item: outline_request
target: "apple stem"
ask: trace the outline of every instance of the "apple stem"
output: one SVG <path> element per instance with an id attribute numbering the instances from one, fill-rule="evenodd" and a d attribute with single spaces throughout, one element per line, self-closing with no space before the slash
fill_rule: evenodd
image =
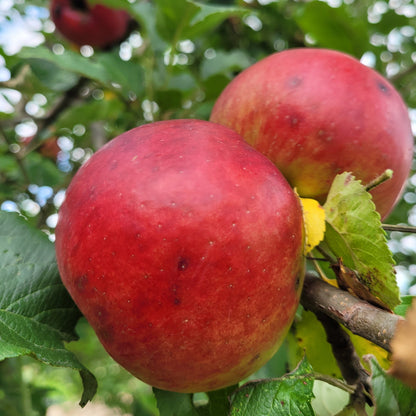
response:
<path id="1" fill-rule="evenodd" d="M 392 178 L 393 174 L 393 170 L 389 169 L 386 169 L 383 173 L 372 181 L 368 183 L 365 187 L 367 192 L 368 192 L 381 184 L 386 181 Z"/>
<path id="2" fill-rule="evenodd" d="M 327 258 L 319 257 L 310 256 L 306 256 L 307 261 L 308 260 L 315 261 L 320 261 L 329 262 L 329 261 Z"/>
<path id="3" fill-rule="evenodd" d="M 86 0 L 70 0 L 71 5 L 74 9 L 82 11 L 86 11 L 89 10 L 88 4 L 87 4 Z"/>

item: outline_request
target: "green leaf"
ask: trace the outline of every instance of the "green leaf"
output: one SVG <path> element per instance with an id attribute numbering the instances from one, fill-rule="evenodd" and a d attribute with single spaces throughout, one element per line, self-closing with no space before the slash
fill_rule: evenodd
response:
<path id="1" fill-rule="evenodd" d="M 230 16 L 234 16 L 244 14 L 247 10 L 239 7 L 218 5 L 211 5 L 189 0 L 177 0 L 173 2 L 170 0 L 156 0 L 157 8 L 157 28 L 161 36 L 168 41 L 172 41 L 176 42 L 183 39 L 193 39 L 204 34 L 213 29 Z"/>
<path id="2" fill-rule="evenodd" d="M 74 86 L 79 79 L 77 75 L 64 69 L 58 67 L 55 63 L 46 61 L 41 59 L 33 58 L 35 59 L 29 59 L 28 62 L 34 74 L 40 81 L 44 85 L 50 89 L 56 91 L 65 91 Z"/>
<path id="3" fill-rule="evenodd" d="M 416 416 L 416 391 L 407 386 L 400 381 L 387 374 L 373 358 L 370 362 L 372 373 L 372 384 L 375 401 L 376 411 L 376 415 L 403 416 Z"/>
<path id="4" fill-rule="evenodd" d="M 149 2 L 137 2 L 130 5 L 131 9 L 127 10 L 140 24 L 141 27 L 146 36 L 149 38 L 151 46 L 154 52 L 162 53 L 166 51 L 168 47 L 166 41 L 163 40 L 156 28 L 156 7 L 153 3 Z"/>
<path id="5" fill-rule="evenodd" d="M 74 330 L 75 324 L 81 315 L 61 282 L 56 264 L 54 247 L 45 234 L 27 225 L 23 218 L 14 213 L 0 212 L 0 262 L 1 266 L 0 281 L 0 360 L 21 355 L 30 355 L 47 364 L 62 367 L 68 367 L 79 371 L 84 385 L 84 391 L 81 401 L 83 405 L 94 396 L 96 388 L 96 379 L 77 359 L 72 353 L 64 348 L 63 342 L 77 339 Z"/>
<path id="6" fill-rule="evenodd" d="M 194 3 L 187 0 L 177 0 L 173 2 L 170 0 L 155 0 L 156 8 L 156 28 L 158 32 L 166 41 L 171 42 L 176 42 L 186 37 L 183 34 L 185 29 L 189 24 L 193 16 L 197 13 L 198 9 Z"/>
<path id="7" fill-rule="evenodd" d="M 325 237 L 325 242 L 336 257 L 342 259 L 344 265 L 357 272 L 361 282 L 368 287 L 371 293 L 385 303 L 392 309 L 400 303 L 399 290 L 396 281 L 394 269 L 394 261 L 387 244 L 386 234 L 382 227 L 379 215 L 376 211 L 371 196 L 365 189 L 363 185 L 348 172 L 336 176 L 331 187 L 324 207 L 326 215 L 327 227 Z"/>
<path id="8" fill-rule="evenodd" d="M 124 61 L 117 55 L 113 53 L 98 53 L 91 58 L 87 58 L 71 50 L 66 50 L 61 54 L 56 54 L 42 45 L 35 48 L 24 48 L 20 53 L 20 57 L 26 59 L 29 64 L 38 76 L 42 73 L 38 69 L 44 66 L 55 72 L 54 77 L 59 80 L 69 73 L 69 81 L 76 74 L 96 81 L 111 89 L 118 89 L 113 85 L 118 84 L 124 97 L 128 98 L 131 92 L 138 96 L 142 95 L 144 88 L 144 72 L 142 68 L 139 64 L 128 61 Z M 46 74 L 43 74 L 42 79 L 46 78 Z M 63 71 L 61 75 L 59 71 Z"/>
<path id="9" fill-rule="evenodd" d="M 381 20 L 373 25 L 377 32 L 379 32 L 387 35 L 393 30 L 405 26 L 412 25 L 411 20 L 403 14 L 398 14 L 394 9 L 390 9 L 381 15 Z"/>
<path id="10" fill-rule="evenodd" d="M 198 7 L 198 11 L 193 16 L 188 27 L 184 31 L 184 37 L 192 39 L 212 30 L 226 19 L 232 16 L 240 16 L 247 13 L 246 9 L 239 7 L 231 6 L 211 5 L 198 2 L 189 1 L 189 3 L 193 3 Z"/>
<path id="11" fill-rule="evenodd" d="M 76 74 L 84 76 L 102 83 L 107 84 L 111 82 L 111 78 L 104 66 L 96 62 L 92 59 L 84 57 L 78 53 L 66 49 L 62 54 L 56 54 L 44 46 L 39 46 L 35 48 L 23 48 L 19 54 L 20 58 L 27 59 L 29 64 L 31 63 L 33 58 L 55 64 L 58 68 L 75 73 Z"/>
<path id="12" fill-rule="evenodd" d="M 145 82 L 144 79 L 144 69 L 136 62 L 121 60 L 118 54 L 112 53 L 100 53 L 102 54 L 97 54 L 96 59 L 99 64 L 106 68 L 107 75 L 111 82 L 120 85 L 123 94 L 127 99 L 132 92 L 139 97 L 143 94 Z"/>
<path id="13" fill-rule="evenodd" d="M 238 385 L 234 385 L 229 387 L 218 390 L 212 391 L 207 393 L 209 400 L 208 407 L 210 416 L 219 416 L 224 415 L 224 416 L 229 414 L 231 398 L 232 393 L 238 388 Z"/>
<path id="14" fill-rule="evenodd" d="M 323 327 L 313 312 L 303 310 L 301 316 L 294 323 L 288 335 L 289 349 L 289 365 L 293 368 L 302 358 L 306 354 L 308 361 L 316 372 L 326 374 L 335 377 L 341 378 L 341 374 L 338 366 L 332 352 L 331 346 L 326 340 L 326 334 Z"/>
<path id="15" fill-rule="evenodd" d="M 401 303 L 397 306 L 396 307 L 395 306 L 394 313 L 403 317 L 405 317 L 407 310 L 412 306 L 412 302 L 414 298 L 415 300 L 415 296 L 408 295 L 406 296 L 401 297 Z"/>
<path id="16" fill-rule="evenodd" d="M 89 5 L 94 5 L 99 4 L 104 5 L 110 8 L 117 9 L 123 9 L 128 11 L 129 9 L 129 4 L 128 0 L 88 0 Z"/>
<path id="17" fill-rule="evenodd" d="M 309 311 L 303 310 L 301 316 L 296 319 L 288 335 L 289 349 L 289 365 L 292 366 L 298 362 L 304 354 L 308 357 L 308 361 L 311 365 L 316 373 L 320 373 L 328 375 L 332 377 L 343 378 L 333 354 L 331 345 L 327 341 L 326 332 L 314 313 Z M 389 358 L 389 353 L 382 348 L 367 340 L 357 335 L 352 334 L 349 330 L 345 329 L 352 342 L 359 357 L 370 354 L 375 357 L 384 368 L 388 368 L 391 364 Z"/>
<path id="18" fill-rule="evenodd" d="M 316 414 L 320 416 L 345 416 L 349 415 L 354 416 L 358 416 L 353 410 L 352 412 L 344 408 L 348 405 L 350 397 L 347 392 L 326 382 L 318 380 L 315 381 L 313 390 L 315 397 L 312 401 L 313 408 Z"/>
<path id="19" fill-rule="evenodd" d="M 232 51 L 216 51 L 216 55 L 211 59 L 204 59 L 201 66 L 201 76 L 204 80 L 210 77 L 214 76 L 218 74 L 224 74 L 231 77 L 233 72 L 240 71 L 246 68 L 253 63 L 248 54 L 241 50 L 234 50 Z"/>
<path id="20" fill-rule="evenodd" d="M 198 416 L 198 413 L 196 409 L 193 404 L 193 395 L 186 393 L 179 393 L 168 391 L 162 390 L 154 387 L 153 389 L 157 402 L 157 406 L 159 410 L 161 416 Z"/>
<path id="21" fill-rule="evenodd" d="M 80 124 L 88 126 L 95 121 L 100 121 L 104 120 L 109 121 L 113 121 L 117 119 L 123 111 L 124 109 L 122 102 L 116 99 L 104 99 L 100 100 L 91 100 L 87 102 L 83 102 L 79 105 L 74 105 L 68 108 L 61 114 L 60 119 L 56 121 L 55 126 L 58 131 L 60 128 L 67 129 L 72 129 L 75 125 Z"/>
<path id="22" fill-rule="evenodd" d="M 353 18 L 349 12 L 351 8 L 345 6 L 333 7 L 322 1 L 311 1 L 298 8 L 298 12 L 295 16 L 295 20 L 302 30 L 309 35 L 322 47 L 330 48 L 344 51 L 357 57 L 361 57 L 368 47 L 369 37 L 366 26 L 366 22 L 357 18 Z"/>
<path id="23" fill-rule="evenodd" d="M 245 384 L 235 393 L 232 403 L 230 416 L 265 416 L 294 415 L 313 416 L 314 412 L 311 405 L 311 401 L 313 397 L 313 388 L 314 380 L 310 364 L 304 358 L 294 372 L 277 379 L 262 380 Z"/>
<path id="24" fill-rule="evenodd" d="M 25 158 L 23 162 L 26 167 L 28 175 L 32 183 L 35 183 L 40 186 L 49 186 L 54 187 L 62 184 L 65 180 L 65 174 L 59 170 L 56 164 L 50 160 L 47 159 L 40 154 L 36 152 L 30 152 Z"/>

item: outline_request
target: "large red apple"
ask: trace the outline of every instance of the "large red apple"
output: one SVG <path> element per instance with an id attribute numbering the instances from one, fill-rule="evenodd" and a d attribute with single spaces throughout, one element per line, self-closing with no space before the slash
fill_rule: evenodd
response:
<path id="1" fill-rule="evenodd" d="M 89 45 L 98 48 L 105 48 L 123 40 L 127 35 L 130 21 L 130 17 L 126 11 L 113 9 L 99 4 L 90 6 L 88 0 L 52 0 L 50 7 L 51 17 L 58 31 L 68 40 L 80 46 L 85 45 Z"/>
<path id="2" fill-rule="evenodd" d="M 365 184 L 370 183 L 387 169 L 393 169 L 393 178 L 375 188 L 372 192 L 375 204 L 382 217 L 386 217 L 398 201 L 408 176 L 413 154 L 413 138 L 407 108 L 395 88 L 377 72 L 344 53 L 325 49 L 299 48 L 273 54 L 256 63 L 242 72 L 224 89 L 214 106 L 210 119 L 233 129 L 243 136 L 246 141 L 273 161 L 301 196 L 314 198 L 323 203 L 335 174 L 347 171 L 351 172 Z"/>
<path id="3" fill-rule="evenodd" d="M 65 201 L 61 208 L 56 233 L 56 249 L 58 265 L 64 284 L 111 356 L 135 376 L 151 385 L 172 391 L 191 392 L 214 390 L 240 381 L 264 364 L 276 351 L 291 324 L 298 304 L 303 278 L 303 225 L 301 208 L 298 199 L 285 179 L 270 161 L 243 141 L 235 132 L 214 123 L 194 120 L 175 120 L 154 123 L 133 129 L 117 137 L 95 154 L 78 172 L 68 188 Z"/>

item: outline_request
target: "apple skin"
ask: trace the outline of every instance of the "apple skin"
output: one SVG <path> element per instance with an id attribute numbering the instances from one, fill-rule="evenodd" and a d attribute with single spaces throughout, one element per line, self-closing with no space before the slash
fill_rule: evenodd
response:
<path id="1" fill-rule="evenodd" d="M 269 160 L 246 143 L 234 132 L 222 126 L 199 120 L 173 120 L 152 123 L 130 130 L 114 139 L 93 155 L 78 171 L 71 183 L 60 211 L 56 232 L 56 251 L 59 270 L 64 284 L 108 352 L 118 363 L 144 382 L 162 389 L 180 392 L 210 391 L 237 383 L 265 364 L 277 350 L 288 330 L 298 306 L 304 271 L 303 245 L 304 239 L 302 212 L 299 200 L 282 175 Z"/>
<path id="2" fill-rule="evenodd" d="M 112 9 L 99 4 L 92 6 L 88 6 L 88 0 L 52 0 L 50 7 L 51 17 L 58 31 L 67 39 L 78 46 L 87 45 L 100 49 L 105 49 L 123 40 L 127 35 L 129 28 L 129 24 L 131 20 L 129 14 L 123 10 Z"/>
<path id="3" fill-rule="evenodd" d="M 298 48 L 275 53 L 259 61 L 236 76 L 220 95 L 213 108 L 210 120 L 232 128 L 256 149 L 273 161 L 292 186 L 296 188 L 300 196 L 312 198 L 324 202 L 335 175 L 346 171 L 350 172 L 366 185 L 382 174 L 387 169 L 393 169 L 393 178 L 376 187 L 371 193 L 377 209 L 383 219 L 387 217 L 399 199 L 408 177 L 413 156 L 413 138 L 407 109 L 401 97 L 391 84 L 373 69 L 365 66 L 353 57 L 337 51 L 314 48 Z"/>

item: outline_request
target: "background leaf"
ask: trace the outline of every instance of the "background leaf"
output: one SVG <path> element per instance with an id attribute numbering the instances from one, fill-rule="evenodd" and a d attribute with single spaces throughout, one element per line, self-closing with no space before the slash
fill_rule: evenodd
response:
<path id="1" fill-rule="evenodd" d="M 208 408 L 210 416 L 228 415 L 230 407 L 232 393 L 238 388 L 238 385 L 234 385 L 229 387 L 218 390 L 212 391 L 207 393 L 209 399 Z"/>
<path id="2" fill-rule="evenodd" d="M 28 59 L 29 64 L 33 62 L 33 58 L 37 58 L 37 66 L 40 59 L 41 60 L 55 64 L 58 68 L 78 74 L 95 80 L 105 84 L 111 82 L 111 77 L 104 66 L 91 59 L 85 57 L 71 50 L 66 50 L 61 54 L 56 54 L 44 46 L 39 46 L 35 48 L 23 48 L 19 55 L 22 58 Z"/>
<path id="3" fill-rule="evenodd" d="M 217 26 L 224 20 L 232 16 L 239 16 L 247 14 L 247 10 L 243 8 L 231 6 L 211 5 L 189 0 L 190 3 L 192 3 L 198 7 L 197 11 L 193 16 L 188 27 L 184 31 L 183 37 L 192 38 L 197 37 L 213 29 Z"/>
<path id="4" fill-rule="evenodd" d="M 376 415 L 407 416 L 412 416 L 416 415 L 416 391 L 407 386 L 398 380 L 388 375 L 375 360 L 371 358 L 370 363 L 372 371 L 372 383 L 376 406 Z"/>
<path id="5" fill-rule="evenodd" d="M 411 307 L 413 299 L 415 299 L 415 296 L 408 295 L 406 296 L 401 297 L 401 303 L 397 306 L 395 307 L 394 312 L 394 313 L 403 317 L 406 315 L 407 310 Z"/>
<path id="6" fill-rule="evenodd" d="M 193 404 L 192 394 L 172 392 L 155 388 L 152 389 L 154 393 L 157 401 L 157 406 L 159 410 L 161 416 L 199 416 Z"/>
<path id="7" fill-rule="evenodd" d="M 290 366 L 293 367 L 305 354 L 315 372 L 324 374 L 338 378 L 342 378 L 340 370 L 333 355 L 331 345 L 327 342 L 325 330 L 316 317 L 314 313 L 304 310 L 301 315 L 295 322 L 290 331 L 288 338 L 290 344 L 289 355 Z M 353 343 L 358 356 L 362 357 L 371 353 L 384 368 L 388 369 L 391 363 L 388 352 L 371 342 L 359 336 L 352 334 L 348 329 L 344 328 Z"/>
<path id="8" fill-rule="evenodd" d="M 312 392 L 314 380 L 310 364 L 304 358 L 295 371 L 278 379 L 263 380 L 256 382 L 251 382 L 244 385 L 237 391 L 233 399 L 230 416 L 251 416 L 255 415 L 274 416 L 293 414 L 308 416 L 314 415 L 311 403 L 313 396 Z"/>
<path id="9" fill-rule="evenodd" d="M 64 91 L 70 88 L 75 85 L 78 80 L 78 76 L 72 72 L 66 70 L 58 67 L 55 63 L 36 58 L 30 58 L 28 62 L 34 75 L 47 87 L 53 90 L 58 91 Z"/>
<path id="10" fill-rule="evenodd" d="M 64 348 L 63 342 L 76 339 L 74 328 L 80 314 L 60 280 L 56 264 L 54 247 L 45 234 L 28 226 L 23 218 L 14 213 L 0 212 L 0 262 L 1 266 L 0 283 L 0 360 L 21 355 L 30 355 L 47 364 L 75 369 L 80 372 L 84 385 L 83 405 L 95 394 L 96 387 L 94 378 L 72 353 Z"/>
<path id="11" fill-rule="evenodd" d="M 349 173 L 344 173 L 336 176 L 329 192 L 326 203 L 324 205 L 326 215 L 327 227 L 325 238 L 325 242 L 336 257 L 342 259 L 344 265 L 358 273 L 360 281 L 370 289 L 371 293 L 380 299 L 392 309 L 400 303 L 399 290 L 396 281 L 394 269 L 394 261 L 387 244 L 386 234 L 381 225 L 380 217 L 376 210 L 370 194 L 365 190 L 364 186 Z"/>
<path id="12" fill-rule="evenodd" d="M 156 0 L 158 8 L 157 23 L 158 30 L 165 40 L 176 42 L 185 39 L 193 39 L 213 29 L 224 20 L 229 17 L 243 14 L 247 12 L 245 9 L 237 7 L 218 5 L 211 5 L 189 0 L 178 0 L 174 2 L 167 0 Z"/>
<path id="13" fill-rule="evenodd" d="M 357 18 L 353 18 L 349 13 L 349 9 L 343 5 L 336 8 L 330 6 L 326 3 L 321 1 L 313 1 L 305 3 L 299 10 L 295 18 L 300 27 L 323 47 L 341 50 L 360 58 L 366 50 L 368 43 L 368 34 L 366 28 L 365 22 Z"/>

